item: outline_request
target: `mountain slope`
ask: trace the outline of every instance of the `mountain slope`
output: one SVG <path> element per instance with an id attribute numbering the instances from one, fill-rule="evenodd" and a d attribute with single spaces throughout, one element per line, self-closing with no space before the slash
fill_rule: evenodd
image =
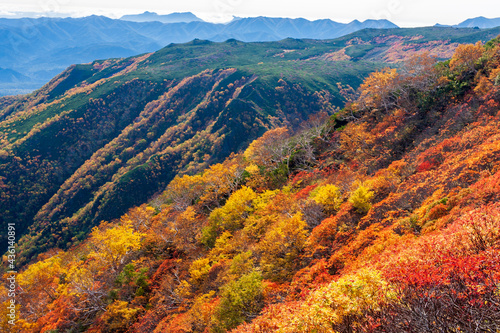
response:
<path id="1" fill-rule="evenodd" d="M 329 117 L 325 111 L 311 116 L 295 134 L 290 128 L 278 127 L 264 133 L 244 150 L 198 173 L 174 178 L 155 199 L 133 208 L 112 223 L 101 223 L 83 243 L 66 251 L 50 249 L 16 276 L 22 291 L 16 300 L 21 308 L 37 311 L 21 311 L 17 329 L 22 332 L 64 331 L 121 332 L 232 332 L 251 333 L 278 332 L 453 332 L 498 331 L 500 327 L 500 36 L 483 46 L 478 44 L 460 45 L 449 61 L 439 63 L 424 53 L 407 61 L 397 69 L 387 68 L 370 74 L 344 109 Z M 8 306 L 7 287 L 0 286 L 0 302 Z M 287 91 L 286 85 L 275 90 Z"/>
<path id="2" fill-rule="evenodd" d="M 0 94 L 5 95 L 7 90 L 40 87 L 71 64 L 84 63 L 100 59 L 128 57 L 146 52 L 153 52 L 171 43 L 184 43 L 196 38 L 205 40 L 222 41 L 233 39 L 244 41 L 275 41 L 290 37 L 295 38 L 330 39 L 350 34 L 363 29 L 390 29 L 391 34 L 399 35 L 395 25 L 385 20 L 354 21 L 347 24 L 338 23 L 330 20 L 321 20 L 311 21 L 300 19 L 257 17 L 234 20 L 227 24 L 216 24 L 199 21 L 194 21 L 186 23 L 136 22 L 121 20 L 115 20 L 100 16 L 91 16 L 82 18 L 0 19 L 0 44 L 4 51 L 0 55 L 3 68 L 17 71 L 28 78 L 17 84 L 12 84 L 7 87 L 0 86 Z M 446 41 L 448 36 L 467 36 L 485 41 L 495 37 L 493 32 L 486 30 L 444 28 L 430 38 Z M 416 37 L 418 29 L 413 32 Z"/>
<path id="3" fill-rule="evenodd" d="M 0 111 L 1 151 L 0 179 L 2 183 L 2 224 L 16 222 L 18 236 L 30 231 L 30 237 L 20 242 L 25 256 L 30 257 L 40 251 L 55 246 L 64 248 L 74 241 L 81 240 L 90 229 L 102 220 L 116 218 L 131 206 L 144 201 L 163 187 L 178 173 L 192 173 L 243 148 L 252 140 L 268 129 L 283 125 L 296 127 L 311 114 L 322 111 L 331 113 L 342 100 L 335 83 L 342 81 L 357 87 L 368 71 L 378 68 L 378 64 L 361 61 L 357 63 L 334 62 L 320 57 L 326 52 L 337 47 L 330 42 L 293 40 L 270 43 L 245 43 L 234 41 L 219 43 L 198 40 L 187 44 L 172 45 L 154 53 L 126 59 L 100 61 L 71 67 L 34 94 L 15 100 Z"/>
<path id="4" fill-rule="evenodd" d="M 457 25 L 455 25 L 455 27 L 464 28 L 472 28 L 476 27 L 482 29 L 487 29 L 491 28 L 498 27 L 500 26 L 500 18 L 493 18 L 491 19 L 483 17 L 478 17 L 474 18 L 468 19 L 462 22 Z"/>
<path id="5" fill-rule="evenodd" d="M 29 231 L 34 240 L 23 242 L 29 258 L 38 251 L 54 246 L 64 248 L 73 242 L 82 239 L 89 230 L 103 219 L 114 219 L 131 206 L 146 200 L 180 172 L 194 172 L 240 149 L 265 130 L 286 124 L 294 129 L 312 113 L 323 111 L 330 112 L 343 101 L 337 86 L 339 81 L 356 88 L 367 73 L 381 67 L 383 63 L 395 63 L 424 51 L 443 59 L 449 58 L 457 46 L 457 40 L 477 40 L 495 34 L 496 30 L 422 28 L 385 30 L 367 29 L 335 40 L 325 41 L 287 39 L 279 42 L 263 43 L 244 43 L 233 40 L 221 43 L 197 40 L 183 45 L 171 45 L 155 53 L 126 59 L 113 59 L 72 66 L 39 91 L 23 98 L 8 100 L 0 112 L 2 163 L 0 173 L 5 195 L 1 197 L 3 210 L 2 223 L 17 222 L 19 236 Z"/>
<path id="6" fill-rule="evenodd" d="M 449 58 L 458 44 L 454 41 L 460 39 L 476 40 L 492 34 L 494 30 L 487 31 L 448 29 L 427 28 L 421 29 L 364 30 L 337 40 L 325 41 L 287 39 L 280 42 L 264 43 L 244 43 L 232 40 L 222 43 L 196 40 L 187 44 L 169 46 L 155 53 L 126 59 L 114 59 L 72 66 L 38 92 L 20 99 L 7 99 L 0 113 L 2 161 L 0 175 L 5 194 L 1 198 L 4 209 L 1 219 L 2 223 L 17 222 L 19 236 L 29 231 L 33 240 L 23 242 L 27 258 L 51 246 L 65 247 L 83 238 L 89 230 L 103 219 L 114 219 L 130 207 L 146 200 L 180 172 L 194 172 L 239 150 L 264 131 L 285 124 L 294 129 L 312 113 L 323 111 L 330 112 L 343 101 L 337 86 L 338 81 L 356 88 L 367 73 L 381 67 L 382 63 L 395 62 L 409 58 L 419 52 L 427 51 L 441 58 Z M 441 42 L 444 34 L 450 39 Z"/>

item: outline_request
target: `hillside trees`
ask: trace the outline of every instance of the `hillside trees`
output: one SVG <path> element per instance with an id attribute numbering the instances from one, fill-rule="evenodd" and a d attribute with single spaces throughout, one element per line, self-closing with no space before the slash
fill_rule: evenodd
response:
<path id="1" fill-rule="evenodd" d="M 500 147 L 498 88 L 492 86 L 486 93 L 476 89 L 497 65 L 496 57 L 484 49 L 474 79 L 454 76 L 446 62 L 434 67 L 432 59 L 424 57 L 397 71 L 390 80 L 374 75 L 363 89 L 371 90 L 371 104 L 350 105 L 357 119 L 340 127 L 332 121 L 309 130 L 311 163 L 301 163 L 299 156 L 305 149 L 300 143 L 302 133 L 293 134 L 287 129 L 272 130 L 265 138 L 285 141 L 290 153 L 274 153 L 263 140 L 254 141 L 247 153 L 236 155 L 201 172 L 177 177 L 151 202 L 131 209 L 119 219 L 101 225 L 78 247 L 62 252 L 47 254 L 20 274 L 22 305 L 34 310 L 21 313 L 24 332 L 86 329 L 97 332 L 121 331 L 156 332 L 451 332 L 491 331 L 499 329 L 500 239 L 499 227 Z M 392 83 L 393 93 L 386 110 L 378 97 L 388 86 L 375 87 L 376 80 Z M 286 177 L 274 177 L 287 163 Z M 456 95 L 456 86 L 462 86 L 464 95 Z M 417 101 L 411 108 L 403 105 Z"/>

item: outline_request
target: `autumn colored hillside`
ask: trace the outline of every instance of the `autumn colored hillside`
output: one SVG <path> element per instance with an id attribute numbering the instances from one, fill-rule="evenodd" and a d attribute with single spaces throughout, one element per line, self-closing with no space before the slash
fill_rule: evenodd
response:
<path id="1" fill-rule="evenodd" d="M 71 66 L 39 91 L 29 95 L 0 98 L 0 225 L 15 223 L 19 249 L 17 261 L 19 268 L 42 252 L 55 248 L 66 249 L 84 240 L 92 229 L 103 220 L 109 221 L 118 218 L 132 207 L 143 203 L 163 190 L 176 175 L 195 174 L 235 153 L 243 151 L 254 140 L 268 130 L 283 127 L 295 132 L 310 115 L 321 113 L 331 114 L 344 105 L 348 85 L 356 89 L 370 72 L 388 66 L 398 66 L 400 61 L 424 51 L 444 60 L 450 57 L 460 41 L 487 41 L 498 34 L 498 29 L 419 28 L 415 29 L 364 30 L 335 40 L 322 41 L 289 39 L 268 43 L 244 43 L 234 40 L 218 43 L 196 40 L 186 44 L 172 44 L 157 52 L 124 59 L 112 59 Z M 2 250 L 6 250 L 6 233 L 0 235 Z M 338 81 L 345 86 L 339 90 Z"/>
<path id="2" fill-rule="evenodd" d="M 349 103 L 331 117 L 326 110 L 315 113 L 297 129 L 277 126 L 256 139 L 241 154 L 233 154 L 219 164 L 212 164 L 201 172 L 176 176 L 164 190 L 147 203 L 131 209 L 115 221 L 100 223 L 82 243 L 65 251 L 52 248 L 17 275 L 19 305 L 16 332 L 456 332 L 500 332 L 500 38 L 484 44 L 460 44 L 449 61 L 438 62 L 426 53 L 408 59 L 403 66 L 375 71 L 355 90 L 344 85 L 340 91 Z M 1 293 L 4 312 L 8 299 L 5 289 Z M 1 323 L 3 329 L 10 329 L 6 321 Z"/>

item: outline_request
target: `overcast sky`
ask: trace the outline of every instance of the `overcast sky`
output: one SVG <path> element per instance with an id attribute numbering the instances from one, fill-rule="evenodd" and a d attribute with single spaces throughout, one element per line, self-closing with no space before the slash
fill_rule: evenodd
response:
<path id="1" fill-rule="evenodd" d="M 248 17 L 261 16 L 317 19 L 326 18 L 336 21 L 346 23 L 356 19 L 363 21 L 367 19 L 387 19 L 400 26 L 404 27 L 433 25 L 437 23 L 446 24 L 457 24 L 468 18 L 483 16 L 490 18 L 500 17 L 500 0 L 345 0 L 341 1 L 329 0 L 289 0 L 285 1 L 269 0 L 121 0 L 0 0 L 0 16 L 7 17 L 15 12 L 28 12 L 47 13 L 54 12 L 70 14 L 72 16 L 85 16 L 93 14 L 104 15 L 114 18 L 118 18 L 125 14 L 134 14 L 146 11 L 153 11 L 162 14 L 190 11 L 206 21 L 217 22 L 229 21 L 233 16 Z"/>

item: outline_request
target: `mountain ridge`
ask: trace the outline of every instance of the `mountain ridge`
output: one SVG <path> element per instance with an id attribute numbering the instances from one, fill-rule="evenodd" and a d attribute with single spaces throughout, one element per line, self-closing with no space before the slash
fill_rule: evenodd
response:
<path id="1" fill-rule="evenodd" d="M 120 17 L 120 20 L 130 21 L 137 22 L 152 22 L 156 21 L 164 23 L 187 23 L 195 21 L 204 21 L 198 17 L 190 12 L 176 12 L 164 15 L 160 15 L 154 12 L 145 11 L 144 13 L 140 14 L 131 14 Z"/>
<path id="2" fill-rule="evenodd" d="M 359 25 L 351 25 L 322 20 L 315 23 L 307 20 L 258 18 L 245 18 L 233 21 L 227 24 L 217 24 L 200 21 L 185 23 L 137 22 L 112 19 L 102 16 L 93 15 L 85 18 L 72 18 L 0 19 L 0 45 L 4 45 L 6 52 L 0 55 L 3 67 L 16 71 L 30 78 L 17 87 L 12 86 L 8 88 L 22 88 L 27 84 L 40 86 L 72 64 L 89 62 L 98 59 L 128 57 L 139 54 L 156 51 L 168 44 L 187 42 L 196 38 L 217 41 L 222 41 L 233 38 L 244 41 L 276 41 L 287 37 L 300 38 L 333 38 L 364 28 L 363 24 Z M 395 27 L 388 22 L 381 21 L 378 27 Z M 377 22 L 366 22 L 371 27 Z"/>
<path id="3" fill-rule="evenodd" d="M 346 35 L 367 28 L 387 29 L 398 27 L 388 20 L 366 20 L 362 22 L 355 20 L 348 23 L 340 23 L 327 19 L 310 21 L 306 19 L 274 18 L 265 17 L 239 18 L 225 24 L 194 21 L 186 23 L 136 22 L 112 19 L 104 16 L 93 15 L 88 17 L 78 18 L 52 18 L 48 17 L 13 19 L 0 18 L 0 45 L 4 45 L 6 51 L 0 55 L 3 67 L 20 73 L 29 79 L 6 87 L 0 85 L 0 96 L 17 89 L 24 91 L 30 87 L 40 87 L 71 64 L 82 63 L 100 59 L 128 57 L 142 53 L 153 52 L 170 43 L 184 43 L 196 38 L 217 41 L 224 41 L 228 39 L 235 39 L 245 41 L 277 41 L 288 37 L 295 38 L 330 39 Z"/>
<path id="4" fill-rule="evenodd" d="M 15 330 L 23 333 L 56 331 L 201 333 L 326 332 L 486 332 L 500 328 L 500 37 L 481 43 L 460 44 L 448 61 L 440 62 L 424 51 L 409 56 L 393 45 L 426 44 L 441 49 L 444 45 L 410 35 L 376 36 L 377 41 L 397 39 L 387 50 L 392 59 L 407 59 L 397 67 L 373 71 L 353 88 L 345 84 L 373 68 L 365 61 L 331 60 L 342 54 L 377 60 L 366 43 L 372 30 L 355 38 L 332 41 L 297 40 L 263 43 L 193 41 L 183 45 L 171 45 L 153 54 L 73 66 L 32 97 L 0 99 L 2 132 L 0 155 L 1 204 L 10 200 L 12 179 L 24 185 L 45 175 L 50 177 L 25 193 L 31 200 L 59 178 L 52 172 L 62 164 L 75 163 L 79 153 L 91 156 L 44 205 L 29 236 L 18 240 L 15 265 L 30 247 L 44 250 L 14 276 L 21 292 L 15 296 L 20 317 Z M 90 215 L 102 209 L 106 196 L 112 209 L 119 210 L 120 200 L 127 200 L 131 208 L 115 219 L 101 222 L 85 236 L 85 220 L 67 221 L 68 211 Z M 73 151 L 67 147 L 90 132 L 92 140 L 100 140 L 109 132 L 120 133 L 91 155 L 81 143 Z M 174 160 L 169 168 L 192 169 L 173 178 L 158 176 L 167 160 Z M 90 205 L 69 207 L 65 199 L 81 204 L 97 182 L 103 185 Z M 342 77 L 339 91 L 332 90 L 339 71 L 350 67 L 358 66 Z M 8 286 L 1 284 L 0 303 L 10 304 Z M 341 110 L 334 108 L 337 93 L 349 100 Z M 35 203 L 23 200 L 14 213 L 22 213 Z M 150 200 L 144 192 L 164 180 Z M 145 107 L 130 104 L 147 102 L 144 93 L 154 94 Z M 102 116 L 105 127 L 88 123 Z M 0 320 L 0 330 L 9 331 L 8 322 Z M 28 135 L 23 133 L 23 125 L 34 125 Z M 220 164 L 212 156 L 224 150 Z M 6 177 L 4 165 L 11 164 L 12 173 Z M 443 29 L 422 29 L 430 35 Z M 239 143 L 243 149 L 227 156 Z M 56 155 L 68 157 L 54 164 Z M 243 144 L 241 138 L 258 137 Z M 70 247 L 75 238 L 83 242 Z M 3 261 L 14 265 L 9 256 Z M 67 136 L 73 130 L 81 135 Z"/>
<path id="5" fill-rule="evenodd" d="M 472 18 L 466 20 L 456 25 L 453 26 L 455 27 L 464 28 L 464 27 L 468 28 L 472 28 L 476 27 L 481 29 L 485 29 L 492 28 L 500 26 L 500 18 L 488 18 L 481 16 L 480 17 Z"/>

